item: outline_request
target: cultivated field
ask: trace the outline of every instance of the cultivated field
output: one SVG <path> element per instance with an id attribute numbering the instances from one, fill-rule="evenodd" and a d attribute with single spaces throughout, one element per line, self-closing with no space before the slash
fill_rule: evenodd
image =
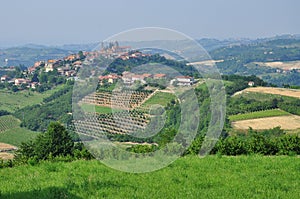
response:
<path id="1" fill-rule="evenodd" d="M 15 158 L 13 157 L 15 156 L 11 153 L 4 152 L 0 152 L 0 159 L 7 160 Z"/>
<path id="2" fill-rule="evenodd" d="M 62 88 L 59 85 L 57 88 L 47 91 L 43 93 L 39 93 L 30 91 L 24 91 L 16 92 L 16 93 L 2 89 L 0 91 L 0 110 L 6 110 L 10 112 L 14 112 L 18 109 L 26 107 L 25 106 L 37 104 L 41 103 L 45 97 L 49 97 L 52 94 Z"/>
<path id="3" fill-rule="evenodd" d="M 14 150 L 16 149 L 16 147 L 9 144 L 3 143 L 0 142 L 0 152 Z"/>
<path id="4" fill-rule="evenodd" d="M 291 114 L 287 112 L 279 109 L 274 109 L 270 110 L 267 110 L 254 112 L 242 114 L 233 115 L 229 116 L 229 120 L 233 122 L 234 121 L 246 120 L 251 119 L 264 118 L 269 117 L 282 116 L 289 115 Z"/>
<path id="5" fill-rule="evenodd" d="M 284 70 L 300 69 L 300 61 L 292 61 L 288 62 L 257 62 L 255 63 L 261 66 L 265 66 L 274 68 L 278 68 Z"/>
<path id="6" fill-rule="evenodd" d="M 271 198 L 294 199 L 299 198 L 300 192 L 300 174 L 299 170 L 300 158 L 285 156 L 272 156 L 274 157 L 252 156 L 226 157 L 210 156 L 203 158 L 195 156 L 180 158 L 171 165 L 163 169 L 154 172 L 142 174 L 125 173 L 111 169 L 105 166 L 96 160 L 90 161 L 77 161 L 69 163 L 58 162 L 54 163 L 46 162 L 35 166 L 25 165 L 12 168 L 0 169 L 0 198 L 4 199 L 9 198 L 37 198 L 41 199 L 68 198 L 76 199 L 85 198 L 161 198 L 165 199 L 172 198 L 189 198 L 193 199 L 210 198 Z"/>
<path id="7" fill-rule="evenodd" d="M 95 112 L 101 114 L 106 114 L 111 113 L 123 111 L 121 109 L 113 108 L 106 106 L 99 106 L 91 104 L 81 104 L 80 106 L 84 112 L 88 112 L 93 113 Z"/>
<path id="8" fill-rule="evenodd" d="M 0 133 L 0 142 L 7 143 L 16 146 L 20 146 L 21 143 L 24 142 L 31 140 L 36 137 L 39 133 L 31 131 L 27 129 L 19 127 L 15 128 L 13 128 Z"/>
<path id="9" fill-rule="evenodd" d="M 19 126 L 20 125 L 20 121 L 16 118 L 10 115 L 5 115 L 7 116 L 1 116 L 0 119 L 0 133 L 10 129 L 13 128 L 15 128 Z"/>
<path id="10" fill-rule="evenodd" d="M 161 92 L 159 91 L 157 92 L 149 99 L 144 103 L 143 102 L 142 107 L 151 107 L 153 105 L 160 105 L 165 107 L 168 103 L 172 100 L 176 98 L 174 94 L 166 92 Z"/>
<path id="11" fill-rule="evenodd" d="M 245 93 L 251 92 L 258 93 L 262 93 L 278 95 L 286 96 L 290 97 L 299 98 L 300 100 L 300 90 L 294 89 L 277 88 L 269 87 L 250 87 L 252 88 L 248 88 L 242 91 L 240 91 L 234 94 L 234 96 L 236 96 Z"/>
<path id="12" fill-rule="evenodd" d="M 1 143 L 0 141 L 0 159 L 4 159 L 5 160 L 9 159 L 13 159 L 13 157 L 14 157 L 12 153 L 9 153 L 7 152 L 11 152 L 17 149 L 16 147 L 5 143 Z"/>
<path id="13" fill-rule="evenodd" d="M 233 128 L 238 129 L 245 130 L 250 128 L 248 127 L 259 130 L 274 128 L 279 126 L 283 129 L 288 130 L 292 130 L 299 129 L 300 127 L 300 116 L 292 115 L 288 116 L 285 116 L 271 117 L 254 119 L 244 120 L 233 122 L 232 123 Z"/>

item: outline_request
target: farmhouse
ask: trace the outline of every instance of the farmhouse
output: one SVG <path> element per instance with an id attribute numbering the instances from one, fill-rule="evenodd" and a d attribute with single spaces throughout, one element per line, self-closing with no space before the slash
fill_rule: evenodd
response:
<path id="1" fill-rule="evenodd" d="M 173 82 L 177 82 L 177 85 L 180 86 L 188 86 L 193 85 L 195 81 L 193 77 L 187 76 L 177 76 L 173 81 Z"/>
<path id="2" fill-rule="evenodd" d="M 14 82 L 16 86 L 23 84 L 29 84 L 30 82 L 30 80 L 22 78 L 18 78 L 14 80 L 16 81 Z"/>
<path id="3" fill-rule="evenodd" d="M 4 82 L 8 80 L 8 76 L 6 75 L 5 75 L 1 77 L 1 82 Z"/>
<path id="4" fill-rule="evenodd" d="M 108 74 L 110 75 L 103 76 L 99 76 L 99 80 L 101 85 L 105 79 L 106 81 L 107 79 L 107 82 L 112 84 L 115 83 L 119 78 L 120 80 L 120 76 L 119 76 L 116 74 Z"/>
<path id="5" fill-rule="evenodd" d="M 248 84 L 248 86 L 252 87 L 256 84 L 252 81 L 249 81 Z"/>
<path id="6" fill-rule="evenodd" d="M 161 79 L 166 78 L 166 74 L 156 74 L 152 77 L 155 79 Z"/>
<path id="7" fill-rule="evenodd" d="M 125 71 L 125 72 L 122 73 L 122 79 L 125 85 L 126 84 L 133 84 L 134 82 L 132 78 L 135 74 L 134 74 L 130 72 Z"/>

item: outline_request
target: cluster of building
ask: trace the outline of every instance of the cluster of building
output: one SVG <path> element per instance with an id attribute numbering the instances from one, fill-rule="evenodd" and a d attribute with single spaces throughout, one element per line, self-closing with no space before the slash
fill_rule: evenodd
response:
<path id="1" fill-rule="evenodd" d="M 119 58 L 123 60 L 135 59 L 137 58 L 151 56 L 150 54 L 145 54 L 141 52 L 137 51 L 130 51 L 131 47 L 129 46 L 119 46 L 118 41 L 109 43 L 106 47 L 102 42 L 101 50 L 97 51 L 88 52 L 84 52 L 76 54 L 72 54 L 61 59 L 53 59 L 46 61 L 38 61 L 34 63 L 34 65 L 28 68 L 27 71 L 23 71 L 24 78 L 14 78 L 10 79 L 7 75 L 1 76 L 1 82 L 6 82 L 11 83 L 17 86 L 26 85 L 26 87 L 35 89 L 40 83 L 36 82 L 32 82 L 29 78 L 30 75 L 35 74 L 37 70 L 41 70 L 47 73 L 52 71 L 57 70 L 58 74 L 65 77 L 69 78 L 73 78 L 77 76 L 77 71 L 85 65 L 89 65 L 96 59 L 100 57 L 100 56 L 110 58 Z M 184 86 L 191 85 L 195 82 L 193 78 L 188 76 L 183 76 L 172 78 L 169 77 L 165 74 L 136 74 L 129 72 L 123 72 L 123 75 L 111 74 L 99 77 L 100 84 L 105 81 L 109 83 L 114 83 L 118 80 L 121 79 L 125 84 L 129 85 L 133 84 L 137 81 L 145 85 L 147 79 L 163 79 L 168 80 L 172 84 L 176 83 L 177 85 Z M 83 56 L 86 59 L 82 59 Z"/>
<path id="2" fill-rule="evenodd" d="M 169 77 L 165 74 L 160 73 L 156 74 L 151 74 L 147 73 L 141 74 L 137 74 L 126 71 L 120 75 L 114 74 L 112 73 L 108 75 L 103 76 L 99 76 L 100 85 L 101 84 L 105 83 L 103 82 L 105 81 L 112 84 L 118 81 L 118 80 L 122 80 L 123 83 L 127 85 L 131 85 L 135 83 L 135 82 L 139 82 L 142 84 L 146 84 L 148 79 L 155 80 L 161 80 L 159 79 L 169 80 L 171 85 L 186 86 L 190 86 L 194 84 L 196 80 L 192 77 L 188 76 L 179 76 L 172 78 Z"/>

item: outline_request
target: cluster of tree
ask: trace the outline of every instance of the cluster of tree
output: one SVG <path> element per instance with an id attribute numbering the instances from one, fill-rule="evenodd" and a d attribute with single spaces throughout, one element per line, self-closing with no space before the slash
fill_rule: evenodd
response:
<path id="1" fill-rule="evenodd" d="M 130 60 L 123 60 L 119 58 L 115 60 L 111 63 L 107 69 L 107 72 L 111 72 L 121 74 L 125 71 L 132 71 L 133 68 L 146 64 L 154 63 L 159 64 L 165 65 L 171 67 L 177 71 L 179 73 L 183 75 L 188 75 L 193 76 L 194 74 L 198 74 L 196 69 L 192 66 L 190 65 L 186 65 L 186 62 L 171 60 L 167 59 L 163 56 L 158 55 L 160 54 L 156 54 L 154 55 L 148 56 L 129 59 Z"/>
<path id="2" fill-rule="evenodd" d="M 284 86 L 282 87 L 289 85 L 289 87 L 293 88 L 294 87 L 298 88 L 300 85 L 300 80 L 299 82 L 300 77 L 300 73 L 295 70 L 292 70 L 290 73 L 277 76 L 278 75 L 274 76 L 268 75 L 263 76 L 263 79 L 266 81 L 271 83 L 272 84 L 280 86 Z"/>
<path id="3" fill-rule="evenodd" d="M 47 160 L 53 160 L 57 159 L 68 160 L 68 161 L 78 159 L 92 159 L 93 157 L 87 150 L 82 143 L 74 143 L 71 136 L 68 132 L 63 125 L 58 122 L 51 122 L 46 132 L 38 135 L 37 138 L 26 143 L 22 143 L 18 150 L 17 150 L 15 155 L 14 164 L 21 164 L 28 163 L 32 164 L 40 161 Z"/>
<path id="4" fill-rule="evenodd" d="M 210 154 L 231 155 L 235 156 L 238 155 L 249 155 L 253 154 L 270 155 L 300 155 L 300 139 L 299 135 L 294 135 L 284 134 L 283 130 L 281 130 L 279 126 L 275 128 L 261 132 L 258 132 L 251 129 L 250 128 L 246 135 L 245 133 L 240 133 L 240 135 L 230 136 L 224 137 L 220 139 L 210 153 Z M 185 155 L 194 154 L 198 154 L 203 144 L 204 136 L 197 138 L 184 154 Z"/>
<path id="5" fill-rule="evenodd" d="M 0 110 L 0 116 L 9 115 L 11 113 L 5 110 Z"/>
<path id="6" fill-rule="evenodd" d="M 286 97 L 282 97 L 266 99 L 263 101 L 261 101 L 253 99 L 249 99 L 242 97 L 238 97 L 240 98 L 232 98 L 228 100 L 227 107 L 227 114 L 230 115 L 234 115 L 242 113 L 246 113 L 265 110 L 280 108 L 280 109 L 290 113 L 293 114 L 300 115 L 300 99 Z"/>
<path id="7" fill-rule="evenodd" d="M 269 138 L 258 133 L 248 137 L 246 139 L 241 137 L 233 136 L 220 140 L 217 144 L 213 152 L 224 155 L 245 155 L 251 154 L 274 155 L 300 155 L 300 137 L 297 135 L 286 135 L 277 137 Z"/>
<path id="8" fill-rule="evenodd" d="M 231 75 L 223 75 L 222 78 L 224 81 L 228 81 L 232 82 L 228 85 L 226 85 L 226 93 L 229 95 L 231 95 L 238 91 L 240 91 L 248 87 L 248 83 L 251 81 L 255 83 L 253 84 L 256 86 L 267 86 L 268 84 L 268 83 L 257 77 L 253 75 L 249 76 Z"/>

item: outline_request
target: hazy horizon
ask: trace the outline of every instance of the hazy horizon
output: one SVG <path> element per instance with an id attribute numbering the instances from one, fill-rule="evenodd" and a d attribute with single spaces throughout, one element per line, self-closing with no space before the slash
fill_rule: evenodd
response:
<path id="1" fill-rule="evenodd" d="M 223 40 L 233 38 L 247 38 L 251 39 L 272 37 L 280 35 L 291 34 L 300 34 L 300 12 L 299 14 L 300 2 L 297 0 L 263 0 L 265 1 L 254 0 L 250 1 L 228 0 L 195 1 L 191 0 L 177 2 L 169 0 L 161 1 L 156 0 L 148 1 L 142 1 L 132 0 L 128 2 L 120 0 L 105 1 L 91 0 L 86 1 L 72 0 L 59 1 L 57 0 L 48 1 L 30 0 L 24 1 L 10 0 L 1 3 L 0 21 L 2 27 L 0 31 L 1 36 L 0 41 L 0 47 L 7 47 L 31 44 L 57 46 L 67 44 L 80 44 L 95 43 L 104 40 L 114 34 L 131 29 L 145 27 L 158 27 L 167 28 L 182 32 L 195 39 L 207 38 Z"/>

